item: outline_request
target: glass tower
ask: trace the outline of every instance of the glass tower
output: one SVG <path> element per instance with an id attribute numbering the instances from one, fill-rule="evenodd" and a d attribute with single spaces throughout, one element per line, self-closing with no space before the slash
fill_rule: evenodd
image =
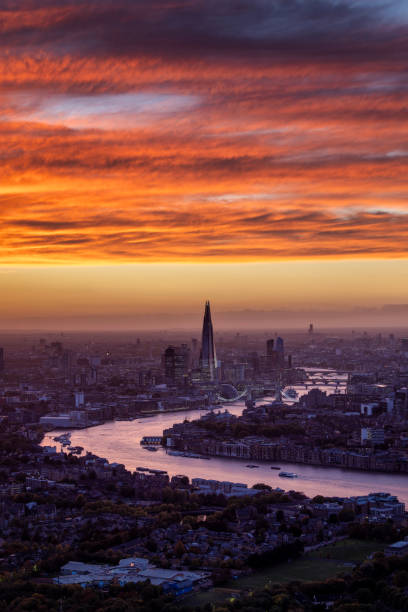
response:
<path id="1" fill-rule="evenodd" d="M 216 379 L 217 361 L 214 340 L 211 316 L 210 304 L 208 300 L 205 304 L 205 308 L 202 333 L 202 343 L 200 359 L 200 365 L 203 377 L 208 380 L 213 381 Z"/>

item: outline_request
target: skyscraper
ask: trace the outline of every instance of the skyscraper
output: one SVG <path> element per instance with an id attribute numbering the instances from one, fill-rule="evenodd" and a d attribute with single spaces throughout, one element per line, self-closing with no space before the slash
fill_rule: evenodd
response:
<path id="1" fill-rule="evenodd" d="M 205 305 L 202 333 L 202 344 L 200 358 L 200 367 L 204 378 L 213 382 L 216 378 L 217 362 L 213 333 L 213 329 L 211 317 L 210 304 L 208 300 Z"/>
<path id="2" fill-rule="evenodd" d="M 278 361 L 279 367 L 284 367 L 284 342 L 282 338 L 277 336 L 275 344 L 275 349 L 278 355 Z"/>
<path id="3" fill-rule="evenodd" d="M 278 363 L 278 354 L 274 347 L 274 339 L 269 339 L 266 343 L 266 356 L 265 360 L 266 370 L 268 373 L 272 370 L 277 367 Z"/>
<path id="4" fill-rule="evenodd" d="M 266 345 L 266 359 L 265 357 L 266 371 L 269 372 L 275 369 L 284 367 L 284 341 L 280 336 L 275 339 L 271 339 L 267 340 Z"/>
<path id="5" fill-rule="evenodd" d="M 275 346 L 275 350 L 283 356 L 284 354 L 284 342 L 282 338 L 277 336 Z"/>
<path id="6" fill-rule="evenodd" d="M 180 347 L 174 346 L 169 346 L 165 351 L 163 357 L 166 381 L 172 384 L 180 384 L 185 382 L 190 364 L 190 351 L 186 344 L 182 344 Z"/>
<path id="7" fill-rule="evenodd" d="M 272 356 L 274 351 L 274 339 L 268 339 L 266 343 L 266 351 L 267 356 Z"/>

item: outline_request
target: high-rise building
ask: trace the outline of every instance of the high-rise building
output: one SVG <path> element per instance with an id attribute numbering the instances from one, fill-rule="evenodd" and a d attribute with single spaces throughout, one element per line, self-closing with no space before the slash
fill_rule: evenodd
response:
<path id="1" fill-rule="evenodd" d="M 268 339 L 266 343 L 266 352 L 267 356 L 272 356 L 274 351 L 274 339 Z"/>
<path id="2" fill-rule="evenodd" d="M 279 367 L 284 367 L 285 363 L 284 345 L 284 341 L 281 337 L 277 337 L 276 340 L 275 345 L 275 349 L 278 355 L 278 361 Z"/>
<path id="3" fill-rule="evenodd" d="M 192 338 L 191 343 L 191 364 L 192 368 L 198 368 L 199 364 L 199 342 L 197 338 Z"/>
<path id="4" fill-rule="evenodd" d="M 408 411 L 408 389 L 405 387 L 398 389 L 395 393 L 394 404 L 394 408 L 395 412 L 398 416 L 406 418 Z"/>
<path id="5" fill-rule="evenodd" d="M 266 341 L 266 349 L 265 368 L 267 373 L 276 368 L 278 364 L 278 356 L 277 352 L 274 347 L 274 339 L 270 339 Z"/>
<path id="6" fill-rule="evenodd" d="M 188 373 L 190 362 L 190 351 L 186 344 L 182 344 L 180 347 L 174 346 L 170 346 L 165 350 L 163 359 L 164 363 L 165 375 L 166 381 L 173 384 L 179 384 L 184 382 Z"/>
<path id="7" fill-rule="evenodd" d="M 210 304 L 208 300 L 205 305 L 202 333 L 202 342 L 200 358 L 200 368 L 204 379 L 214 381 L 217 376 L 217 362 L 213 331 L 211 316 Z"/>
<path id="8" fill-rule="evenodd" d="M 61 356 L 61 366 L 65 376 L 69 376 L 71 373 L 71 371 L 73 363 L 73 354 L 71 350 L 64 350 Z"/>
<path id="9" fill-rule="evenodd" d="M 267 371 L 273 370 L 284 366 L 284 341 L 280 336 L 275 339 L 271 339 L 267 340 L 266 345 L 266 367 Z"/>
<path id="10" fill-rule="evenodd" d="M 284 355 L 284 342 L 282 338 L 281 337 L 277 337 L 276 339 L 275 348 L 276 351 L 281 354 L 282 358 Z"/>

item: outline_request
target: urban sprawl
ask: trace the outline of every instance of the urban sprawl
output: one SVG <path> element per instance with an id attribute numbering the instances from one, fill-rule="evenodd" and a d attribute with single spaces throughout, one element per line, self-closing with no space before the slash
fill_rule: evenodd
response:
<path id="1" fill-rule="evenodd" d="M 209 610 L 267 609 L 274 610 L 342 609 L 340 605 L 384 605 L 380 607 L 350 609 L 385 610 L 408 609 L 408 519 L 404 503 L 391 490 L 349 496 L 305 495 L 295 472 L 282 471 L 278 463 L 305 464 L 375 472 L 408 474 L 408 340 L 403 334 L 349 330 L 326 333 L 309 324 L 304 331 L 214 333 L 210 305 L 207 301 L 200 341 L 185 332 L 22 334 L 4 334 L 0 360 L 0 602 L 3 610 L 18 610 Z M 129 421 L 171 413 L 173 425 L 140 440 L 146 449 L 144 466 L 126 466 L 70 442 L 74 430 L 97 426 L 109 421 Z M 188 466 L 194 459 L 215 457 L 243 461 L 242 482 L 190 476 Z M 315 563 L 327 561 L 321 580 L 301 578 L 256 583 L 265 568 L 300 567 L 304 560 Z M 249 487 L 244 477 L 266 463 L 280 474 L 280 488 L 261 481 Z M 365 590 L 380 565 L 385 579 L 374 600 L 356 590 Z M 183 460 L 186 474 L 170 474 L 166 456 Z M 149 467 L 149 457 L 158 448 L 164 449 L 161 469 Z M 242 413 L 234 415 L 228 408 L 242 401 Z M 94 607 L 79 608 L 85 592 Z M 200 409 L 200 417 L 189 418 L 189 411 Z M 344 553 L 355 545 L 351 558 Z"/>

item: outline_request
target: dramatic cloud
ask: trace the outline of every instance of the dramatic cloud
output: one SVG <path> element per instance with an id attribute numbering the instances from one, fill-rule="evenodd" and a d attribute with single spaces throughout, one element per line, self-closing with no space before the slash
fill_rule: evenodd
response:
<path id="1" fill-rule="evenodd" d="M 42 1 L 1 2 L 0 17 L 0 258 L 4 263 L 114 261 L 228 261 L 331 257 L 405 257 L 408 234 L 408 87 L 405 74 L 408 63 L 408 10 L 405 2 L 349 0 L 192 0 L 184 2 L 150 0 Z"/>

